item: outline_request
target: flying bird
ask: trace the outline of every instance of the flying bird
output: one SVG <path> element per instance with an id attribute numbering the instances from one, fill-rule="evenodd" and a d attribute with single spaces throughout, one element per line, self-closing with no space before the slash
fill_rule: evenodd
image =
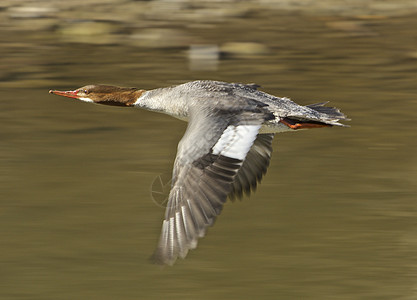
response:
<path id="1" fill-rule="evenodd" d="M 272 150 L 272 141 L 276 133 L 305 129 L 336 126 L 347 127 L 339 121 L 349 120 L 337 108 L 324 106 L 327 102 L 301 106 L 287 98 L 274 96 L 258 90 L 259 86 L 255 84 L 227 83 L 218 81 L 200 80 L 174 86 L 149 90 L 103 85 L 89 85 L 70 91 L 49 90 L 50 93 L 92 103 L 140 108 L 168 114 L 174 117 L 188 122 L 187 130 L 179 143 L 173 169 L 172 182 L 158 246 L 153 255 L 154 261 L 161 264 L 172 265 L 178 257 L 185 258 L 189 250 L 196 248 L 198 239 L 204 236 L 207 230 L 215 221 L 228 197 L 233 199 L 242 197 L 243 193 L 249 194 L 257 185 L 265 174 L 270 161 Z"/>

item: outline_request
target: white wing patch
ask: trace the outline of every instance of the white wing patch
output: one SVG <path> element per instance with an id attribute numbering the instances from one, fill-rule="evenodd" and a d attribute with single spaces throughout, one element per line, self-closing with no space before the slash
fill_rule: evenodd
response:
<path id="1" fill-rule="evenodd" d="M 217 142 L 212 149 L 212 153 L 216 155 L 221 155 L 236 159 L 244 160 L 258 133 L 262 125 L 241 125 L 235 126 L 230 124 L 225 130 Z"/>

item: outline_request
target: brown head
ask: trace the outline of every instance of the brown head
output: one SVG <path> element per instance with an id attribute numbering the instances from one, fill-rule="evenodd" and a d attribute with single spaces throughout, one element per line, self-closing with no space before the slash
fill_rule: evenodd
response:
<path id="1" fill-rule="evenodd" d="M 146 90 L 140 90 L 136 88 L 129 88 L 106 85 L 88 85 L 72 91 L 64 91 L 50 90 L 49 93 L 76 99 L 87 102 L 109 105 L 124 106 L 133 106 L 136 101 Z"/>

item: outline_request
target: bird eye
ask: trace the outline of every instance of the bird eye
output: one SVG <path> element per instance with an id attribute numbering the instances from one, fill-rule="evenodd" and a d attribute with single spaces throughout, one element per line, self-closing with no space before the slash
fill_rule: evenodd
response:
<path id="1" fill-rule="evenodd" d="M 88 94 L 88 90 L 87 91 L 86 89 L 82 91 L 86 94 Z"/>

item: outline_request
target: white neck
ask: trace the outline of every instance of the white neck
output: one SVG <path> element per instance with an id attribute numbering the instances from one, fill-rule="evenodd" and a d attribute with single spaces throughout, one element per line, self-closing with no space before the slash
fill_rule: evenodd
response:
<path id="1" fill-rule="evenodd" d="M 184 120 L 188 120 L 188 108 L 187 97 L 184 97 L 184 95 L 180 95 L 179 91 L 174 88 L 176 87 L 171 87 L 165 88 L 156 89 L 144 92 L 136 101 L 133 105 L 147 110 L 165 113 L 180 119 Z"/>

